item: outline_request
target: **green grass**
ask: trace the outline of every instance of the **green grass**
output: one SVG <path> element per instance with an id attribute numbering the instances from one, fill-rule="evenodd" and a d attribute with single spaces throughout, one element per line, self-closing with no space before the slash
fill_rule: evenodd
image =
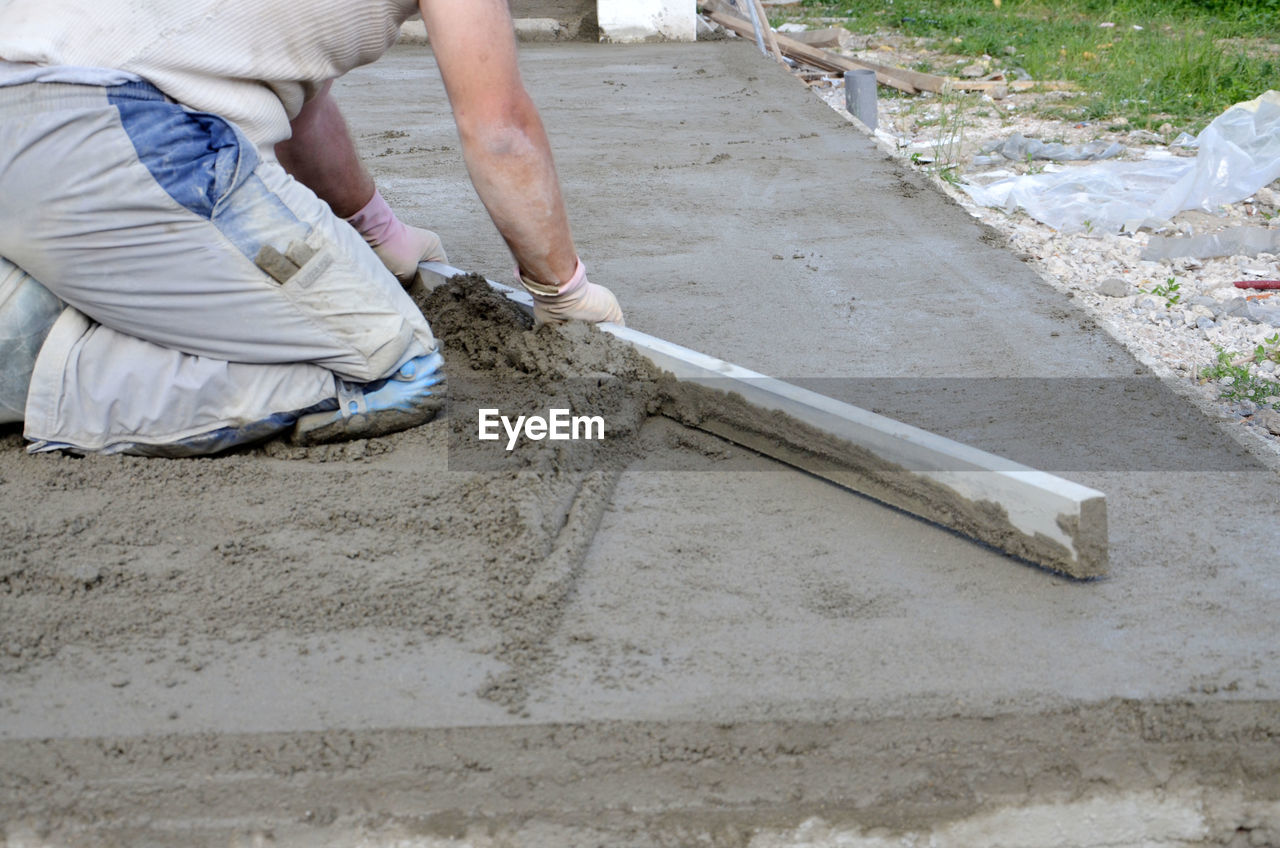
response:
<path id="1" fill-rule="evenodd" d="M 1056 0 L 1001 0 L 998 8 L 992 0 L 804 0 L 805 14 L 848 16 L 848 29 L 865 34 L 883 29 L 925 39 L 927 46 L 960 57 L 993 56 L 1003 68 L 1020 67 L 1037 79 L 1075 81 L 1086 94 L 1063 107 L 1062 118 L 1099 121 L 1124 117 L 1135 127 L 1155 128 L 1168 121 L 1176 128 L 1196 131 L 1229 106 L 1280 86 L 1280 54 L 1266 48 L 1280 42 L 1280 0 Z M 1101 22 L 1115 23 L 1113 28 L 1098 27 Z"/>
<path id="2" fill-rule="evenodd" d="M 1219 397 L 1225 400 L 1238 401 L 1249 400 L 1263 407 L 1269 406 L 1280 412 L 1280 383 L 1252 374 L 1249 365 L 1268 361 L 1280 363 L 1280 332 L 1264 339 L 1248 354 L 1227 351 L 1220 347 L 1216 348 L 1217 354 L 1215 362 L 1197 369 L 1199 382 L 1215 381 L 1220 385 Z"/>
<path id="3" fill-rule="evenodd" d="M 1275 382 L 1251 373 L 1246 363 L 1242 363 L 1236 354 L 1218 348 L 1216 362 L 1198 369 L 1198 377 L 1201 382 L 1216 381 L 1219 385 L 1219 399 L 1231 401 L 1250 401 L 1261 407 L 1269 407 L 1280 412 L 1280 383 Z"/>

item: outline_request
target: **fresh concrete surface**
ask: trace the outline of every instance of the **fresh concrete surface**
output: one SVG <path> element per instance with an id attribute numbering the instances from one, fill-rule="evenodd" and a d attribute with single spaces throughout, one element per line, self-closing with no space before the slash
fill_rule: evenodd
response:
<path id="1" fill-rule="evenodd" d="M 998 452 L 1035 451 L 1038 440 L 1097 441 L 1059 472 L 1109 494 L 1112 576 L 1089 584 L 1062 580 L 834 487 L 659 419 L 647 427 L 654 452 L 622 474 L 515 714 L 475 694 L 499 663 L 477 640 L 418 637 L 412 624 L 295 633 L 286 624 L 258 638 L 183 637 L 184 662 L 154 660 L 174 632 L 118 644 L 77 644 L 4 676 L 0 711 L 0 811 L 13 845 L 52 844 L 251 844 L 269 831 L 282 844 L 330 844 L 358 831 L 383 845 L 402 835 L 489 844 L 747 844 L 759 829 L 803 845 L 806 818 L 897 834 L 1008 807 L 1144 792 L 1203 806 L 1183 845 L 1224 843 L 1239 830 L 1270 834 L 1280 785 L 1279 479 L 1166 392 L 1148 385 L 1140 403 L 1108 408 L 1103 430 L 1060 433 L 1052 413 L 1017 423 L 916 409 L 940 431 Z M 743 42 L 688 45 L 527 47 L 524 72 L 552 135 L 580 249 L 594 279 L 616 290 L 632 327 L 859 403 L 860 378 L 1125 378 L 1142 369 L 974 222 Z M 502 278 L 511 261 L 466 181 L 438 79 L 426 53 L 405 47 L 343 81 L 336 91 L 383 192 L 404 218 L 439 230 L 452 264 Z M 1193 467 L 1170 470 L 1161 457 L 1177 434 L 1203 449 Z M 392 458 L 439 464 L 440 454 L 406 444 Z M 315 480 L 350 480 L 353 466 L 315 466 Z M 29 507 L 12 483 L 0 489 L 10 515 Z M 296 540 L 303 549 L 326 538 L 315 521 Z M 164 542 L 182 528 L 147 528 Z"/>
<path id="2" fill-rule="evenodd" d="M 509 4 L 513 17 L 517 19 L 552 19 L 565 28 L 570 38 L 593 41 L 598 39 L 596 0 L 512 0 Z"/>

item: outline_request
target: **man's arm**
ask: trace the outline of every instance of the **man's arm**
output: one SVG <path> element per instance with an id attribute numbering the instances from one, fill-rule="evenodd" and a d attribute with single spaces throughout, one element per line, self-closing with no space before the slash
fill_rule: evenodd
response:
<path id="1" fill-rule="evenodd" d="M 332 84 L 331 80 L 307 103 L 291 123 L 292 137 L 276 145 L 275 154 L 285 170 L 327 202 L 335 214 L 346 219 L 361 210 L 375 194 L 374 182 L 359 158 L 342 115 L 330 91 Z"/>
<path id="2" fill-rule="evenodd" d="M 519 74 L 513 26 L 506 0 L 418 0 L 454 115 L 468 171 L 480 198 L 512 252 L 525 278 L 553 285 L 569 281 L 575 274 L 577 256 L 570 232 L 566 211 L 546 132 Z"/>
<path id="3" fill-rule="evenodd" d="M 406 285 L 413 280 L 419 261 L 447 259 L 437 235 L 431 231 L 403 225 L 377 191 L 373 180 L 359 158 L 345 121 L 331 91 L 331 81 L 326 83 L 291 122 L 292 138 L 276 145 L 275 154 L 285 170 L 327 202 L 334 214 L 347 220 L 364 237 L 387 268 Z"/>

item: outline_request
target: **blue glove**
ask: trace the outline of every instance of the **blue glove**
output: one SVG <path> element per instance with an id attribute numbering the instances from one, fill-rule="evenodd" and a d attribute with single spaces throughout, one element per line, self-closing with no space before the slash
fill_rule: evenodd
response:
<path id="1" fill-rule="evenodd" d="M 291 438 L 295 444 L 309 445 L 342 440 L 374 437 L 424 424 L 433 419 L 443 405 L 444 386 L 443 357 L 438 351 L 406 361 L 390 378 L 362 384 L 338 380 L 338 408 L 332 411 L 315 413 L 299 417 Z"/>

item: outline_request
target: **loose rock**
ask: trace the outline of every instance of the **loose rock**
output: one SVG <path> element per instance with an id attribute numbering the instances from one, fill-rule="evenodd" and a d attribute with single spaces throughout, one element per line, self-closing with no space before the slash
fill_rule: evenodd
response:
<path id="1" fill-rule="evenodd" d="M 1280 412 L 1269 409 L 1259 411 L 1252 420 L 1268 431 L 1270 434 L 1280 436 Z"/>
<path id="2" fill-rule="evenodd" d="M 1222 313 L 1235 317 L 1248 317 L 1247 300 L 1242 297 L 1234 297 L 1221 304 Z"/>
<path id="3" fill-rule="evenodd" d="M 1109 297 L 1116 298 L 1127 296 L 1129 290 L 1128 284 L 1123 279 L 1116 277 L 1110 277 L 1102 281 L 1096 289 L 1099 294 Z"/>

